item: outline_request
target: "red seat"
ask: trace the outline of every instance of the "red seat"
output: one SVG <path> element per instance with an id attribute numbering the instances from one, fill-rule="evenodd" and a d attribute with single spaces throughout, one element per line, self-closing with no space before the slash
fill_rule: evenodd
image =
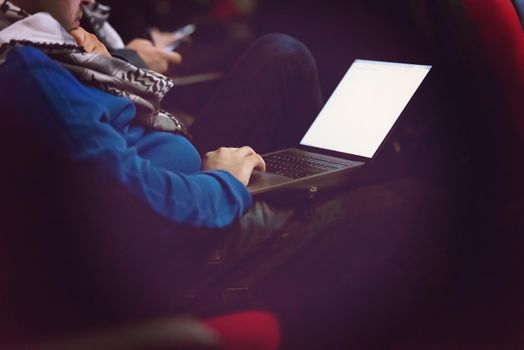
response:
<path id="1" fill-rule="evenodd" d="M 66 334 L 41 341 L 33 340 L 23 344 L 19 342 L 7 342 L 9 348 L 18 349 L 61 349 L 65 350 L 94 349 L 161 349 L 226 350 L 276 350 L 280 347 L 281 330 L 278 322 L 272 314 L 262 311 L 250 311 L 228 314 L 206 319 L 201 321 L 185 316 L 177 316 L 170 318 L 132 322 L 121 325 L 114 325 L 78 332 L 73 335 Z M 5 345 L 0 338 L 0 347 Z"/>
<path id="2" fill-rule="evenodd" d="M 464 7 L 471 22 L 471 26 L 480 43 L 483 57 L 488 65 L 485 73 L 492 74 L 499 90 L 503 110 L 510 118 L 511 127 L 516 127 L 519 137 L 524 141 L 524 32 L 517 12 L 511 0 L 463 0 Z"/>
<path id="3" fill-rule="evenodd" d="M 259 311 L 252 311 L 221 316 L 204 320 L 204 324 L 216 331 L 218 335 L 221 349 L 230 350 L 242 350 L 246 349 L 257 350 L 275 350 L 279 348 L 280 340 L 280 328 L 276 319 L 270 313 Z"/>

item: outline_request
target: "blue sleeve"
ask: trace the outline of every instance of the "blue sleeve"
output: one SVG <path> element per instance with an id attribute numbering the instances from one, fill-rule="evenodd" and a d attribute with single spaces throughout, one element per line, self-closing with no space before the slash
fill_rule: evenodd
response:
<path id="1" fill-rule="evenodd" d="M 40 128 L 52 142 L 58 142 L 66 148 L 68 157 L 80 162 L 85 161 L 94 162 L 131 192 L 135 194 L 161 215 L 175 222 L 198 227 L 224 227 L 243 214 L 251 204 L 251 198 L 245 186 L 226 171 L 201 171 L 189 174 L 167 170 L 140 156 L 135 148 L 129 147 L 124 137 L 109 122 L 126 114 L 131 120 L 135 112 L 134 106 L 130 101 L 81 84 L 70 73 L 36 49 L 28 47 L 12 49 L 5 63 L 0 66 L 0 82 L 2 89 L 10 92 L 2 98 L 7 103 L 17 103 L 23 95 L 27 102 L 22 110 L 25 118 L 35 127 Z M 9 81 L 9 89 L 5 88 Z"/>

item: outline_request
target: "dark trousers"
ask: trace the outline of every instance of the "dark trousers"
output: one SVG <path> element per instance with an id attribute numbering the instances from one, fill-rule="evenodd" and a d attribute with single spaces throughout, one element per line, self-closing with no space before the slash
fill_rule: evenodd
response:
<path id="1" fill-rule="evenodd" d="M 222 146 L 233 147 L 251 146 L 259 153 L 264 153 L 281 148 L 297 145 L 321 107 L 321 98 L 317 68 L 311 53 L 303 44 L 288 36 L 279 34 L 270 34 L 261 38 L 248 48 L 224 79 L 214 96 L 197 118 L 191 129 L 194 144 L 202 154 Z"/>

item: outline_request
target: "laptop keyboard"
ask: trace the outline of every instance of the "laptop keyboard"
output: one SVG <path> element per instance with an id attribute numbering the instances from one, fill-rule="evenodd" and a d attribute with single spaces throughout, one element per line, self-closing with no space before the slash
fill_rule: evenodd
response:
<path id="1" fill-rule="evenodd" d="M 345 166 L 347 165 L 334 162 L 328 160 L 290 151 L 283 151 L 262 156 L 266 163 L 267 171 L 284 176 L 295 179 L 309 176 L 323 172 L 334 170 Z"/>

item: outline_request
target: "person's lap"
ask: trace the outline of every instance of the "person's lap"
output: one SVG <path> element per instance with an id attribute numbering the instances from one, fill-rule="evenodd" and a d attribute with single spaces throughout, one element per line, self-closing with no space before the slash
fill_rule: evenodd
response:
<path id="1" fill-rule="evenodd" d="M 204 314 L 257 307 L 272 310 L 282 318 L 286 325 L 299 332 L 302 339 L 311 340 L 306 334 L 318 339 L 319 334 L 362 340 L 374 332 L 391 332 L 412 316 L 416 318 L 419 308 L 431 314 L 435 306 L 449 301 L 450 275 L 446 268 L 453 253 L 453 217 L 446 205 L 447 194 L 426 181 L 414 179 L 403 179 L 329 194 L 324 198 L 282 206 L 275 202 L 257 202 L 252 210 L 225 232 L 213 254 L 214 261 L 204 270 L 196 286 L 191 290 L 193 298 L 192 311 Z"/>
<path id="2" fill-rule="evenodd" d="M 453 233 L 449 230 L 447 214 L 437 190 L 423 181 L 410 179 L 345 191 L 295 206 L 269 202 L 258 202 L 243 218 L 227 229 L 213 231 L 175 228 L 144 214 L 140 228 L 134 215 L 132 228 L 120 233 L 108 230 L 87 240 L 99 240 L 89 247 L 97 247 L 91 258 L 102 258 L 97 275 L 118 276 L 119 286 L 109 286 L 118 300 L 110 300 L 109 304 L 136 317 L 188 312 L 202 316 L 249 308 L 264 308 L 275 312 L 287 321 L 299 310 L 302 319 L 296 326 L 319 328 L 323 325 L 337 323 L 347 326 L 357 334 L 371 325 L 375 327 L 397 325 L 413 305 L 432 301 L 428 286 L 436 288 L 441 293 L 445 281 L 433 272 L 446 263 L 447 241 Z M 125 208 L 122 213 L 136 212 Z"/>

